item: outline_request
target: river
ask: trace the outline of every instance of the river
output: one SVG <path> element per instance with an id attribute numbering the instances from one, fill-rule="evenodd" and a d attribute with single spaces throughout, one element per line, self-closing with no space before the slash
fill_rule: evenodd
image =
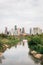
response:
<path id="1" fill-rule="evenodd" d="M 29 50 L 28 45 L 26 39 L 24 45 L 23 42 L 20 42 L 16 45 L 18 46 L 14 46 L 9 49 L 7 48 L 8 49 L 4 52 L 2 57 L 0 57 L 0 65 L 40 65 L 39 61 L 38 60 L 34 60 L 30 54 L 29 55 Z"/>

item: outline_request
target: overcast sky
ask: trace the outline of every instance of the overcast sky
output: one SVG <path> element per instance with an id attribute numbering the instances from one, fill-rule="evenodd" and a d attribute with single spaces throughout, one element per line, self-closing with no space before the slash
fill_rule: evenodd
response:
<path id="1" fill-rule="evenodd" d="M 32 27 L 39 27 L 43 29 L 43 0 L 0 0 L 0 32 L 2 29 L 3 31 L 6 25 L 9 29 L 10 29 L 14 27 L 14 25 L 17 25 L 19 27 L 25 27 L 27 33 L 28 31 L 29 33 L 29 28 Z"/>

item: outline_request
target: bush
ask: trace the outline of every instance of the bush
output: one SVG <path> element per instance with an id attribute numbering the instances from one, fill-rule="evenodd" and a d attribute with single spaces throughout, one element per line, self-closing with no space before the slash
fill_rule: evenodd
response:
<path id="1" fill-rule="evenodd" d="M 7 38 L 7 35 L 2 33 L 1 35 L 0 33 L 0 37 L 5 38 Z"/>
<path id="2" fill-rule="evenodd" d="M 3 44 L 1 42 L 0 44 L 0 52 L 1 52 L 3 48 Z"/>
<path id="3" fill-rule="evenodd" d="M 34 36 L 34 38 L 33 36 L 29 42 L 28 41 L 29 48 L 38 52 L 38 53 L 42 53 L 43 55 L 43 48 L 42 43 L 43 43 L 41 38 L 38 36 Z"/>

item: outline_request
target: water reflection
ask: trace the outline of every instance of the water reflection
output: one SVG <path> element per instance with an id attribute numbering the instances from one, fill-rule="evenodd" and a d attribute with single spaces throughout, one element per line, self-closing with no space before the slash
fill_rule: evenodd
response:
<path id="1" fill-rule="evenodd" d="M 5 58 L 5 59 L 2 63 L 2 59 L 4 58 L 1 58 L 0 62 L 3 64 L 0 64 L 1 65 L 37 65 L 35 64 L 40 65 L 39 60 L 34 59 L 28 52 L 29 52 L 29 50 L 28 45 L 26 40 L 23 40 L 23 43 L 22 41 L 18 43 L 18 44 L 6 50 L 3 54 L 3 55 Z"/>
<path id="2" fill-rule="evenodd" d="M 2 55 L 1 57 L 0 55 L 0 63 L 2 63 L 2 60 L 6 58 Z"/>

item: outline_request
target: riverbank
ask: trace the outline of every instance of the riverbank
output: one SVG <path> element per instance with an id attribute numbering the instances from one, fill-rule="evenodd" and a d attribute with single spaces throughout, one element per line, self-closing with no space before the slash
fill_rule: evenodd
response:
<path id="1" fill-rule="evenodd" d="M 17 37 L 14 36 L 9 35 L 11 36 L 9 36 L 4 34 L 0 34 L 0 52 L 4 52 L 6 49 L 11 47 L 12 46 L 16 45 L 20 40 L 21 39 L 16 36 Z"/>
<path id="2" fill-rule="evenodd" d="M 43 56 L 43 54 L 37 53 L 37 52 L 33 50 L 33 51 L 28 52 L 31 54 L 29 55 L 31 55 L 35 58 L 41 60 Z"/>
<path id="3" fill-rule="evenodd" d="M 30 49 L 30 53 L 34 58 L 39 59 L 43 59 L 43 34 L 41 35 L 35 35 L 31 37 L 30 41 L 28 41 L 28 46 L 31 50 Z"/>
<path id="4" fill-rule="evenodd" d="M 10 47 L 15 45 L 19 42 L 24 39 L 27 39 L 28 41 L 28 45 L 31 50 L 32 48 L 32 52 L 34 50 L 35 51 L 39 54 L 43 54 L 43 34 L 39 35 L 35 35 L 25 36 L 18 36 L 20 37 L 16 36 L 10 36 L 12 35 L 9 36 L 4 34 L 0 34 L 0 52 L 4 52 L 7 48 L 11 48 Z M 36 56 L 37 56 L 37 55 L 36 54 Z"/>
<path id="5" fill-rule="evenodd" d="M 31 58 L 30 54 L 27 53 L 29 52 L 28 43 L 27 40 L 23 40 L 24 41 L 17 44 L 16 48 L 15 46 L 11 47 L 11 48 L 6 50 L 2 55 L 2 57 L 0 59 L 1 59 L 2 63 L 1 65 L 6 65 L 7 64 L 7 65 L 11 65 L 12 64 L 12 65 L 39 65 L 39 62 L 38 61 L 32 58 Z M 3 56 L 4 56 L 4 59 L 3 59 Z M 34 61 L 37 61 L 37 62 Z M 23 42 L 25 42 L 23 43 Z M 37 63 L 38 62 L 38 63 Z"/>

